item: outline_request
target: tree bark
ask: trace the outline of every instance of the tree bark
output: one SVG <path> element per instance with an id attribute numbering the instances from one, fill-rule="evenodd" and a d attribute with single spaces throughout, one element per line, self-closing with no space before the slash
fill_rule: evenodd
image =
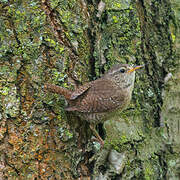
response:
<path id="1" fill-rule="evenodd" d="M 1 40 L 0 55 L 0 99 L 1 103 L 0 118 L 0 179 L 80 179 L 113 179 L 173 179 L 179 179 L 180 154 L 180 87 L 179 34 L 179 4 L 173 0 L 157 1 L 153 0 L 119 1 L 96 1 L 92 0 L 66 1 L 9 1 L 3 0 L 0 4 L 0 36 Z M 109 120 L 97 127 L 101 136 L 105 139 L 105 146 L 101 150 L 98 143 L 91 141 L 92 133 L 87 122 L 81 120 L 73 114 L 69 114 L 63 110 L 66 105 L 64 97 L 44 91 L 44 82 L 52 83 L 66 88 L 73 89 L 86 82 L 98 78 L 115 63 L 144 64 L 145 68 L 136 75 L 136 81 L 132 101 L 127 110 L 123 111 L 118 118 Z"/>

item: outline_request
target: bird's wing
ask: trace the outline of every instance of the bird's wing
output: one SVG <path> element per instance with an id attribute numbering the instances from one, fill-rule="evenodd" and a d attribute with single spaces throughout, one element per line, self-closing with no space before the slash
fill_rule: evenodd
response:
<path id="1" fill-rule="evenodd" d="M 123 93 L 119 90 L 117 88 L 110 80 L 105 79 L 102 81 L 103 80 L 98 81 L 100 80 L 93 81 L 93 82 L 90 87 L 89 87 L 84 91 L 83 92 L 83 96 L 76 97 L 76 98 L 69 107 L 66 108 L 67 111 L 90 112 L 88 113 L 95 112 L 104 112 L 113 110 L 122 105 L 123 105 L 125 97 L 125 94 Z"/>
<path id="2" fill-rule="evenodd" d="M 91 89 L 91 83 L 91 82 L 84 85 L 79 87 L 79 88 L 72 92 L 70 99 L 70 100 L 74 100 L 81 96 L 89 90 L 90 87 Z"/>

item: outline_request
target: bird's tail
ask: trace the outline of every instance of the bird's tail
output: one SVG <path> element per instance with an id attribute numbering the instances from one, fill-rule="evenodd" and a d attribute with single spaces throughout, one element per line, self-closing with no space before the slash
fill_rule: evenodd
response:
<path id="1" fill-rule="evenodd" d="M 67 89 L 56 85 L 48 84 L 47 83 L 44 85 L 44 89 L 54 93 L 56 93 L 64 96 L 66 100 L 69 100 L 71 96 L 72 93 L 73 92 Z"/>

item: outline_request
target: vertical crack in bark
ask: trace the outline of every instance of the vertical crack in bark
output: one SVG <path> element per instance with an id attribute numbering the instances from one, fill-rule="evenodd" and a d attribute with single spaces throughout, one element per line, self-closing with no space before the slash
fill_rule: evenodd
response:
<path id="1" fill-rule="evenodd" d="M 90 43 L 90 55 L 89 59 L 90 69 L 90 76 L 91 74 L 90 80 L 91 80 L 95 79 L 93 78 L 96 77 L 95 68 L 95 59 L 93 55 L 94 51 L 95 40 L 96 38 L 95 39 L 95 34 L 92 35 L 91 26 L 88 30 L 88 34 Z"/>
<path id="2" fill-rule="evenodd" d="M 67 37 L 65 33 L 67 30 L 67 29 L 63 23 L 62 22 L 60 16 L 56 10 L 51 8 L 50 2 L 47 0 L 43 1 L 41 1 L 42 7 L 43 8 L 45 12 L 47 17 L 48 17 L 57 39 L 58 40 L 60 44 L 64 45 L 70 49 L 68 50 L 72 51 L 70 52 L 73 53 L 76 57 L 77 53 L 71 42 Z"/>
<path id="3" fill-rule="evenodd" d="M 167 16 L 167 22 L 162 21 L 161 17 L 157 16 L 161 16 L 160 11 L 161 6 L 164 7 L 162 2 L 160 2 L 155 8 L 153 3 L 149 4 L 146 2 L 142 0 L 138 0 L 136 4 L 139 17 L 141 25 L 141 33 L 142 31 L 141 42 L 142 58 L 146 65 L 145 67 L 149 80 L 149 82 L 154 92 L 155 96 L 156 96 L 155 101 L 153 104 L 154 108 L 154 125 L 158 127 L 160 126 L 160 117 L 161 109 L 163 102 L 162 95 L 162 91 L 164 87 L 164 77 L 166 76 L 167 72 L 167 64 L 172 55 L 172 45 L 170 40 L 169 39 L 169 33 L 168 29 L 169 25 L 169 20 Z M 167 54 L 162 54 L 164 47 L 168 47 L 170 52 Z M 151 67 L 147 65 L 149 60 L 150 62 L 151 60 Z M 152 11 L 150 13 L 145 10 L 148 8 Z M 168 41 L 168 44 L 163 43 L 164 41 Z M 161 40 L 163 44 L 160 47 L 160 45 Z M 161 58 L 163 58 L 163 60 L 161 63 Z M 150 7 L 147 7 L 147 3 Z M 163 11 L 167 11 L 166 9 Z M 157 39 L 160 38 L 162 39 Z"/>
<path id="4" fill-rule="evenodd" d="M 95 14 L 98 7 L 98 2 L 94 3 L 91 1 L 87 1 L 87 5 L 83 0 L 83 3 L 81 3 L 81 6 L 87 6 L 83 8 L 86 12 L 83 13 L 87 16 L 88 14 L 88 26 L 87 33 L 89 42 L 90 52 L 89 62 L 90 66 L 90 80 L 94 80 L 95 76 L 96 78 L 95 65 L 95 60 L 96 60 L 94 56 L 95 47 L 96 43 L 96 33 L 98 24 L 96 18 Z M 93 4 L 94 9 L 90 8 Z M 89 9 L 88 7 L 89 6 Z"/>
<path id="5" fill-rule="evenodd" d="M 62 45 L 66 47 L 66 49 L 69 53 L 70 58 L 72 62 L 72 70 L 73 70 L 75 65 L 78 60 L 78 54 L 76 50 L 76 49 L 71 42 L 71 41 L 66 35 L 67 27 L 65 27 L 64 23 L 63 23 L 59 14 L 57 10 L 56 12 L 56 9 L 52 9 L 51 6 L 50 2 L 47 0 L 41 0 L 42 9 L 43 9 L 47 17 L 48 18 L 55 35 L 58 42 Z"/>

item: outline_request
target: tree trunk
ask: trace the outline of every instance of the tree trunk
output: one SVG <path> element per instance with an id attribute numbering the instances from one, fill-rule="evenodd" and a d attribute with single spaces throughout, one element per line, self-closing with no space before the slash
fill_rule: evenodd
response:
<path id="1" fill-rule="evenodd" d="M 0 124 L 0 179 L 34 179 L 93 179 L 97 180 L 106 179 L 118 180 L 135 179 L 168 179 L 175 180 L 180 178 L 180 107 L 180 78 L 179 43 L 180 39 L 179 30 L 179 4 L 175 1 L 136 0 L 120 1 L 85 0 L 53 1 L 44 0 L 38 1 L 9 1 L 3 0 L 0 4 L 0 36 L 1 40 L 0 55 L 0 95 L 1 99 Z M 55 84 L 69 89 L 73 89 L 86 82 L 98 78 L 115 63 L 144 64 L 146 68 L 137 73 L 132 101 L 128 108 L 120 114 L 118 119 L 111 119 L 98 126 L 99 133 L 105 140 L 105 145 L 101 150 L 98 143 L 92 141 L 92 133 L 87 122 L 81 120 L 73 114 L 68 114 L 64 109 L 66 103 L 63 97 L 44 91 L 44 82 Z"/>

